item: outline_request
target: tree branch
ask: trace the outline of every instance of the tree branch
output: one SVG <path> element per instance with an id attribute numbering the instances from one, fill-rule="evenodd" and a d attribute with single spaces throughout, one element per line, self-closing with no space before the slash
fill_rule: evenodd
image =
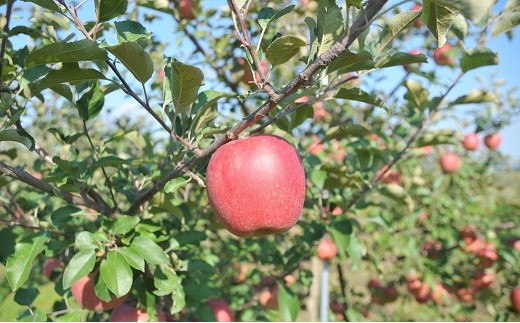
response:
<path id="1" fill-rule="evenodd" d="M 6 48 L 7 41 L 9 34 L 9 24 L 13 6 L 14 2 L 14 0 L 7 0 L 7 4 L 5 18 L 5 24 L 3 28 L 3 31 L 4 35 L 2 38 L 0 48 L 0 93 L 3 92 L 3 79 L 2 79 L 4 63 L 4 59 Z"/>

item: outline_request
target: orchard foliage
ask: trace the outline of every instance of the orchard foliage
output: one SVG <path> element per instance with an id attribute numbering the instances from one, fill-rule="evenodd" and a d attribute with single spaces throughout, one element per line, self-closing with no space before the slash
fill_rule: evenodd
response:
<path id="1" fill-rule="evenodd" d="M 519 113 L 518 93 L 495 75 L 480 75 L 499 62 L 499 53 L 488 45 L 491 36 L 513 39 L 520 9 L 519 1 L 432 0 L 414 1 L 362 0 L 277 1 L 231 0 L 215 8 L 214 1 L 122 0 L 75 1 L 71 0 L 0 0 L 1 47 L 0 86 L 0 320 L 41 321 L 95 321 L 113 319 L 180 320 L 317 320 L 319 263 L 316 253 L 321 240 L 336 248 L 321 256 L 332 263 L 330 318 L 334 320 L 452 320 L 457 319 L 518 320 L 520 248 L 518 174 L 511 170 L 506 157 L 496 150 L 501 138 L 495 135 Z M 223 228 L 210 207 L 205 187 L 207 165 L 212 154 L 230 140 L 258 133 L 281 135 L 298 150 L 306 175 L 306 193 L 303 214 L 289 232 L 261 237 L 238 238 Z M 464 135 L 476 133 L 477 140 L 465 151 Z"/>

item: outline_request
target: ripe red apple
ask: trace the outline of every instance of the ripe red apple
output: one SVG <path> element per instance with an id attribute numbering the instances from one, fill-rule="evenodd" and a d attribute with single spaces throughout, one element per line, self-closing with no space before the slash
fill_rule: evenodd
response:
<path id="1" fill-rule="evenodd" d="M 470 151 L 476 150 L 479 146 L 479 135 L 476 133 L 468 133 L 470 134 L 466 134 L 464 138 L 463 145 L 466 150 L 472 150 Z"/>
<path id="2" fill-rule="evenodd" d="M 417 56 L 423 53 L 421 51 L 417 49 L 414 49 L 409 52 L 410 55 Z M 408 71 L 412 65 L 408 64 L 404 64 L 403 67 L 406 70 L 404 71 Z M 416 65 L 418 69 L 421 65 L 421 63 L 413 64 L 414 65 Z"/>
<path id="3" fill-rule="evenodd" d="M 278 309 L 278 293 L 279 289 L 277 284 L 272 286 L 264 289 L 260 292 L 258 299 L 259 303 L 266 308 L 275 310 Z"/>
<path id="4" fill-rule="evenodd" d="M 469 224 L 468 223 L 460 232 L 460 234 L 464 241 L 466 245 L 468 245 L 475 241 L 477 238 L 477 230 L 476 226 Z"/>
<path id="5" fill-rule="evenodd" d="M 214 314 L 215 318 L 217 322 L 234 322 L 235 320 L 234 315 L 230 307 L 226 301 L 217 299 L 210 299 L 208 302 L 209 307 L 211 308 Z"/>
<path id="6" fill-rule="evenodd" d="M 428 211 L 424 211 L 420 213 L 418 217 L 418 220 L 421 221 L 421 222 L 426 220 L 429 216 L 429 215 Z"/>
<path id="7" fill-rule="evenodd" d="M 63 267 L 63 263 L 59 260 L 55 258 L 49 258 L 45 261 L 42 272 L 45 277 L 50 278 L 54 270 L 58 268 L 62 268 Z"/>
<path id="8" fill-rule="evenodd" d="M 421 283 L 421 286 L 415 295 L 416 301 L 420 303 L 425 303 L 429 301 L 431 297 L 431 291 L 429 285 L 425 283 Z"/>
<path id="9" fill-rule="evenodd" d="M 342 145 L 341 145 L 339 141 L 335 140 L 332 143 L 332 148 L 333 152 L 332 155 L 332 159 L 333 159 L 341 163 L 344 161 L 347 152 L 345 147 Z"/>
<path id="10" fill-rule="evenodd" d="M 340 303 L 339 301 L 335 300 L 330 303 L 329 307 L 332 312 L 336 314 L 343 314 L 345 308 L 344 304 Z"/>
<path id="11" fill-rule="evenodd" d="M 475 290 L 474 289 L 470 287 L 465 287 L 467 288 L 459 288 L 456 293 L 459 299 L 463 302 L 469 303 L 474 301 L 475 294 Z"/>
<path id="12" fill-rule="evenodd" d="M 399 171 L 393 170 L 387 170 L 389 169 L 389 165 L 384 165 L 378 172 L 376 176 L 379 177 L 382 182 L 388 184 L 395 184 L 400 185 L 402 181 L 401 174 Z"/>
<path id="13" fill-rule="evenodd" d="M 423 25 L 423 23 L 421 19 L 420 18 L 416 18 L 418 19 L 414 20 L 413 25 L 416 28 L 421 28 Z M 411 9 L 411 11 L 420 11 L 422 10 L 422 6 L 419 4 L 415 4 Z"/>
<path id="14" fill-rule="evenodd" d="M 495 280 L 495 276 L 494 274 L 490 272 L 486 272 L 482 270 L 477 270 L 471 279 L 473 287 L 477 290 L 488 288 L 492 285 Z"/>
<path id="15" fill-rule="evenodd" d="M 418 293 L 421 288 L 422 284 L 420 280 L 414 275 L 411 275 L 411 274 L 407 276 L 407 287 L 410 292 L 411 293 L 415 295 L 418 294 Z"/>
<path id="16" fill-rule="evenodd" d="M 512 289 L 510 293 L 510 298 L 512 306 L 515 312 L 520 313 L 520 287 L 518 286 Z"/>
<path id="17" fill-rule="evenodd" d="M 305 197 L 305 175 L 302 163 L 295 148 L 284 139 L 273 135 L 256 135 L 227 143 L 218 149 L 211 158 L 207 168 L 207 191 L 210 203 L 216 215 L 225 227 L 232 233 L 240 237 L 253 236 L 260 236 L 288 231 L 297 221 L 302 211 Z"/>
<path id="18" fill-rule="evenodd" d="M 317 155 L 325 149 L 324 145 L 321 143 L 321 139 L 318 137 L 314 135 L 313 136 L 314 140 L 312 144 L 306 148 L 306 151 L 314 155 Z"/>
<path id="19" fill-rule="evenodd" d="M 321 240 L 317 248 L 317 257 L 324 261 L 329 261 L 335 258 L 337 254 L 337 248 L 336 244 L 330 239 L 326 238 L 322 240 Z"/>
<path id="20" fill-rule="evenodd" d="M 341 207 L 337 206 L 332 210 L 331 215 L 335 216 L 343 214 L 343 211 Z"/>
<path id="21" fill-rule="evenodd" d="M 431 295 L 432 300 L 437 304 L 442 305 L 447 300 L 451 297 L 451 294 L 444 284 L 440 283 L 437 283 L 433 289 Z"/>
<path id="22" fill-rule="evenodd" d="M 459 156 L 454 153 L 449 152 L 442 154 L 440 157 L 440 164 L 442 169 L 444 173 L 452 173 L 457 172 L 461 165 L 461 162 Z"/>
<path id="23" fill-rule="evenodd" d="M 195 19 L 194 8 L 195 10 L 195 4 L 194 0 L 179 0 L 179 18 L 187 20 L 191 20 Z"/>
<path id="24" fill-rule="evenodd" d="M 484 246 L 477 251 L 476 254 L 479 259 L 479 267 L 482 268 L 487 268 L 493 265 L 493 263 L 497 261 L 498 259 L 498 253 L 493 243 L 485 243 Z"/>
<path id="25" fill-rule="evenodd" d="M 239 284 L 245 282 L 247 278 L 247 274 L 250 269 L 254 267 L 252 266 L 254 265 L 245 263 L 247 264 L 236 263 L 234 266 L 234 267 L 238 272 L 239 273 L 234 276 L 234 281 Z"/>
<path id="26" fill-rule="evenodd" d="M 244 83 L 248 85 L 254 85 L 255 77 L 258 82 L 260 79 L 260 75 L 258 71 L 255 72 L 254 77 L 253 75 L 253 71 L 251 67 L 246 59 L 242 57 L 241 57 L 239 58 L 238 59 L 238 64 L 240 65 L 244 72 L 240 80 Z M 264 74 L 268 74 L 268 68 L 267 61 L 262 59 L 261 64 Z"/>
<path id="27" fill-rule="evenodd" d="M 94 272 L 80 279 L 75 283 L 71 286 L 71 292 L 73 296 L 76 300 L 83 308 L 99 312 L 114 308 L 124 303 L 126 299 L 126 295 L 119 298 L 115 298 L 107 302 L 101 300 L 95 293 L 95 274 Z"/>
<path id="28" fill-rule="evenodd" d="M 422 249 L 422 250 L 426 255 L 429 259 L 437 259 L 444 251 L 444 249 L 442 243 L 438 241 L 428 241 L 423 244 Z"/>
<path id="29" fill-rule="evenodd" d="M 438 65 L 443 66 L 455 66 L 455 62 L 453 57 L 451 57 L 448 53 L 452 48 L 451 44 L 446 43 L 446 44 L 439 48 L 435 49 L 433 56 L 434 60 Z"/>
<path id="30" fill-rule="evenodd" d="M 491 150 L 496 150 L 499 146 L 501 143 L 502 139 L 500 134 L 499 133 L 495 133 L 493 134 L 489 134 L 484 137 L 484 142 L 487 147 Z"/>
<path id="31" fill-rule="evenodd" d="M 110 318 L 110 322 L 147 322 L 151 319 L 148 314 L 145 310 L 136 308 L 128 304 L 121 304 L 112 311 Z"/>

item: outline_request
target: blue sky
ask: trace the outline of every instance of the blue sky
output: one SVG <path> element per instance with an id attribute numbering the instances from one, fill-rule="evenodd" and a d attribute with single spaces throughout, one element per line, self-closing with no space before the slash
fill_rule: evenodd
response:
<path id="1" fill-rule="evenodd" d="M 520 96 L 520 65 L 519 61 L 520 47 L 520 36 L 512 41 L 508 40 L 504 34 L 488 42 L 488 47 L 494 51 L 499 52 L 499 62 L 498 66 L 485 67 L 468 73 L 460 84 L 455 88 L 450 97 L 455 98 L 466 93 L 470 90 L 481 86 L 476 79 L 477 75 L 486 78 L 495 72 L 502 78 L 506 80 L 508 85 L 517 87 L 516 93 Z M 183 60 L 194 50 L 191 44 L 187 39 L 180 47 L 175 43 L 177 35 L 173 35 L 175 22 L 172 18 L 165 15 L 160 21 L 158 20 L 151 24 L 145 24 L 148 30 L 153 33 L 159 41 L 170 43 L 164 54 Z M 515 118 L 513 124 L 502 130 L 503 143 L 499 150 L 517 159 L 520 159 L 519 141 L 520 135 L 520 118 Z M 142 111 L 133 100 L 125 98 L 122 93 L 107 96 L 107 105 L 117 107 L 116 111 L 128 114 L 130 109 L 136 112 Z M 393 87 L 404 74 L 400 67 L 385 70 L 388 85 Z M 93 19 L 93 0 L 88 0 L 78 13 L 84 20 Z M 27 23 L 27 11 L 19 11 L 14 15 L 11 26 Z M 227 5 L 225 0 L 204 1 L 204 7 L 221 7 Z M 440 72 L 441 77 L 452 79 L 455 73 L 447 68 L 442 68 Z M 453 122 L 441 123 L 441 127 L 458 128 L 457 124 Z M 22 38 L 13 40 L 15 45 L 26 43 L 27 39 Z M 15 6 L 28 8 L 31 4 L 18 1 Z M 424 68 L 429 69 L 436 68 L 433 62 L 429 62 Z M 463 108 L 457 110 L 460 117 L 469 109 Z M 505 0 L 499 0 L 498 9 L 503 7 Z M 432 94 L 440 94 L 435 89 L 431 89 Z M 216 86 L 208 82 L 205 86 Z M 419 46 L 420 41 L 416 44 L 409 44 Z M 463 134 L 468 130 L 462 130 Z"/>

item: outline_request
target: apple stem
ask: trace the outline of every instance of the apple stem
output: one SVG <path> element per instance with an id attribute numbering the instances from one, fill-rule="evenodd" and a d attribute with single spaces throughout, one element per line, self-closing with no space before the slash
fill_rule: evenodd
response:
<path id="1" fill-rule="evenodd" d="M 321 279 L 320 296 L 320 322 L 328 322 L 328 312 L 330 295 L 329 294 L 329 273 L 330 261 L 324 261 L 323 266 Z"/>

